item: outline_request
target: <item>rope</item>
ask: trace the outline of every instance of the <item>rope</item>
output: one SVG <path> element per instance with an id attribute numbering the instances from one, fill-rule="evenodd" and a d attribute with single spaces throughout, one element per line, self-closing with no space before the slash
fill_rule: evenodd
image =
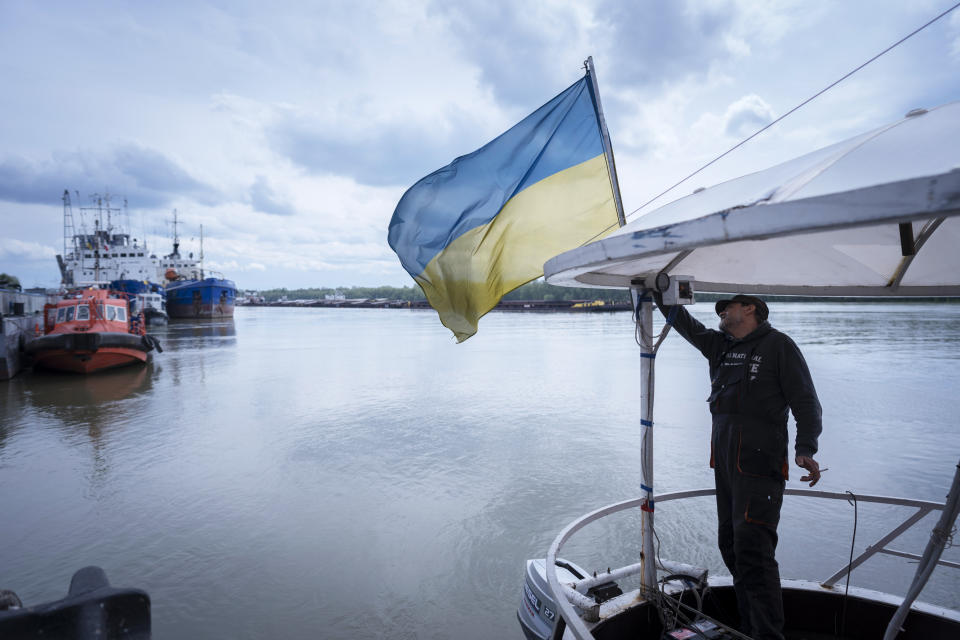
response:
<path id="1" fill-rule="evenodd" d="M 641 299 L 648 295 L 651 291 L 644 289 L 638 297 L 637 307 L 634 312 L 635 330 L 635 341 L 638 346 L 643 346 L 642 341 L 644 337 L 649 337 L 651 343 L 655 343 L 652 347 L 652 355 L 655 356 L 661 344 L 671 329 L 671 325 L 667 323 L 664 325 L 660 332 L 654 335 L 652 331 L 648 334 L 643 333 L 640 317 L 641 307 Z"/>
<path id="2" fill-rule="evenodd" d="M 938 544 L 942 544 L 944 548 L 950 548 L 954 545 L 953 538 L 957 530 L 956 526 L 949 530 L 940 529 L 935 527 L 932 531 L 931 536 Z"/>
<path id="3" fill-rule="evenodd" d="M 852 499 L 847 501 L 854 507 L 854 524 L 847 570 L 846 582 L 841 616 L 839 637 L 843 637 L 844 634 L 847 611 L 848 595 L 851 575 L 858 517 L 857 497 L 849 490 L 845 492 L 850 495 Z"/>

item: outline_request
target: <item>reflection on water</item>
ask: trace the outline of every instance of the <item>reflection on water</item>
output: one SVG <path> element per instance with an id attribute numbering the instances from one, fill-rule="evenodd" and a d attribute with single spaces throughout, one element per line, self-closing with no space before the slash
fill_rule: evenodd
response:
<path id="1" fill-rule="evenodd" d="M 27 397 L 40 411 L 53 411 L 83 422 L 99 422 L 101 413 L 108 412 L 115 407 L 117 402 L 150 391 L 154 364 L 152 360 L 146 364 L 110 369 L 95 374 L 85 375 L 45 371 L 32 374 Z"/>
<path id="2" fill-rule="evenodd" d="M 234 318 L 202 319 L 175 319 L 152 333 L 160 339 L 164 349 L 163 355 L 155 360 L 169 373 L 174 386 L 179 387 L 183 385 L 202 384 L 206 382 L 207 369 L 211 366 L 217 368 L 227 359 L 232 359 L 237 342 L 237 333 Z M 177 398 L 170 398 L 174 405 L 180 405 Z"/>
<path id="3" fill-rule="evenodd" d="M 109 471 L 111 451 L 110 439 L 123 437 L 121 432 L 128 423 L 137 419 L 137 399 L 150 392 L 155 368 L 151 359 L 145 364 L 136 364 L 87 375 L 46 371 L 28 372 L 15 379 L 10 391 L 19 387 L 23 393 L 18 400 L 26 414 L 36 416 L 38 423 L 47 425 L 57 430 L 62 438 L 77 451 L 88 450 L 92 465 L 88 477 L 95 484 L 103 484 Z M 29 423 L 21 422 L 11 427 L 16 430 L 31 428 Z M 0 437 L 0 450 L 6 445 L 5 438 Z M 0 435 L 6 430 L 0 425 Z"/>
<path id="4" fill-rule="evenodd" d="M 3 517 L 0 581 L 30 603 L 57 598 L 76 567 L 102 564 L 115 585 L 143 587 L 151 594 L 156 638 L 370 638 L 386 636 L 434 638 L 520 637 L 515 616 L 525 558 L 539 556 L 568 521 L 596 507 L 636 496 L 639 487 L 638 360 L 629 314 L 488 314 L 477 337 L 457 346 L 430 311 L 239 308 L 233 321 L 183 320 L 150 330 L 165 348 L 149 365 L 86 376 L 25 374 L 0 385 L 0 513 Z M 826 415 L 819 460 L 829 468 L 823 489 L 942 500 L 960 450 L 955 418 L 960 412 L 960 305 L 777 304 L 770 318 L 800 344 L 812 369 Z M 659 492 L 710 486 L 706 363 L 676 335 L 668 337 L 657 359 L 656 485 Z M 852 526 L 852 508 L 842 502 L 824 508 L 793 501 L 785 507 L 780 552 L 785 575 L 824 578 L 846 559 Z M 664 505 L 657 516 L 663 556 L 723 570 L 713 543 L 714 522 L 710 500 L 690 507 Z M 572 559 L 588 567 L 635 560 L 640 541 L 634 514 L 590 528 L 568 548 Z M 879 568 L 861 572 L 887 589 L 902 590 L 914 568 L 906 561 L 886 558 Z M 937 571 L 924 598 L 960 608 L 960 572 Z M 857 547 L 873 543 L 892 515 L 861 508 Z M 921 532 L 896 548 L 922 550 L 927 533 Z M 716 325 L 710 304 L 693 308 L 703 322 Z M 820 564 L 813 552 L 823 550 L 834 558 Z M 944 559 L 960 561 L 956 547 Z"/>
<path id="5" fill-rule="evenodd" d="M 166 325 L 151 329 L 151 333 L 161 339 L 165 349 L 181 350 L 200 348 L 212 348 L 233 346 L 236 342 L 236 330 L 234 318 L 224 319 L 173 319 Z"/>
<path id="6" fill-rule="evenodd" d="M 51 418 L 58 424 L 69 430 L 76 428 L 88 433 L 92 441 L 98 440 L 102 431 L 124 421 L 124 409 L 126 402 L 150 391 L 155 368 L 152 360 L 144 364 L 139 363 L 87 375 L 49 371 L 25 372 L 3 386 L 1 393 L 5 396 L 4 407 L 6 411 L 19 410 Z M 2 425 L 12 430 L 19 430 L 30 426 L 24 422 L 4 421 Z"/>

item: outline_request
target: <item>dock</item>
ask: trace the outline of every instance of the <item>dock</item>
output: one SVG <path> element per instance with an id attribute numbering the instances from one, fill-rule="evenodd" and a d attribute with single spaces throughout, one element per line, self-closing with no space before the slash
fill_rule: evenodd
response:
<path id="1" fill-rule="evenodd" d="M 27 343 L 42 332 L 43 310 L 45 304 L 56 301 L 57 296 L 39 292 L 25 292 L 8 289 L 0 289 L 0 380 L 7 380 L 22 370 L 26 364 L 24 352 Z"/>

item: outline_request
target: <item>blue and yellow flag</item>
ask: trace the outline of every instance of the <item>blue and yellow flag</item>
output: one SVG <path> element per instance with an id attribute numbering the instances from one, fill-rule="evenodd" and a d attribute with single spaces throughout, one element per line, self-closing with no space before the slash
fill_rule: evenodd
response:
<path id="1" fill-rule="evenodd" d="M 504 294 L 543 275 L 543 263 L 555 255 L 602 236 L 618 227 L 616 205 L 603 145 L 597 107 L 589 76 L 584 77 L 506 132 L 473 153 L 461 157 L 418 181 L 400 199 L 389 226 L 388 240 L 403 266 L 421 287 L 442 322 L 461 342 L 476 333 L 479 318 L 496 306 Z"/>

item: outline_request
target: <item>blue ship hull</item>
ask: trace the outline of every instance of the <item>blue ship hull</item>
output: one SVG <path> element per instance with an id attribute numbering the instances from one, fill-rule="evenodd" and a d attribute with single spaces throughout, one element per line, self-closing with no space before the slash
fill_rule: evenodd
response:
<path id="1" fill-rule="evenodd" d="M 166 292 L 167 312 L 170 318 L 218 318 L 233 317 L 236 293 L 235 284 L 230 280 L 214 278 L 207 278 L 202 280 L 180 280 L 169 282 L 166 286 Z"/>

